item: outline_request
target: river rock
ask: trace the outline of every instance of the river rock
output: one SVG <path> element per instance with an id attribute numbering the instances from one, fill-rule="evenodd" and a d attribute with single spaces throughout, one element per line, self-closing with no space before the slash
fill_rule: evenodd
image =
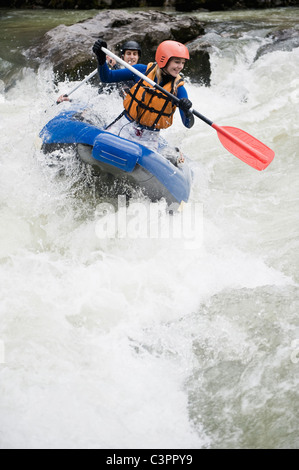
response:
<path id="1" fill-rule="evenodd" d="M 297 27 L 287 29 L 269 33 L 266 37 L 271 39 L 272 43 L 264 45 L 259 48 L 256 55 L 255 60 L 268 53 L 276 51 L 290 51 L 295 48 L 299 47 L 299 42 L 298 25 Z"/>
<path id="2" fill-rule="evenodd" d="M 192 45 L 192 41 L 205 33 L 203 27 L 198 19 L 190 16 L 171 14 L 154 10 L 150 11 L 129 12 L 122 10 L 105 10 L 90 19 L 69 26 L 61 25 L 51 30 L 44 35 L 38 46 L 31 48 L 28 52 L 29 57 L 41 62 L 49 62 L 60 79 L 66 77 L 80 79 L 96 68 L 97 64 L 96 58 L 92 51 L 92 47 L 97 38 L 103 38 L 107 43 L 107 48 L 119 55 L 121 45 L 128 40 L 134 40 L 140 43 L 142 50 L 142 64 L 153 60 L 156 48 L 160 42 L 169 39 L 185 43 L 190 49 L 191 59 L 185 69 L 185 75 L 189 74 L 192 80 L 208 85 L 210 80 L 210 65 L 208 48 L 203 45 Z"/>

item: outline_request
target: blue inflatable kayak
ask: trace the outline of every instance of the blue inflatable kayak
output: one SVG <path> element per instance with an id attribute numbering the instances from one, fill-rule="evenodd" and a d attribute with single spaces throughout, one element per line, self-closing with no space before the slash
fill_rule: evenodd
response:
<path id="1" fill-rule="evenodd" d="M 126 179 L 128 183 L 141 188 L 142 192 L 154 202 L 164 197 L 168 204 L 187 202 L 190 194 L 192 179 L 192 172 L 187 159 L 181 164 L 176 164 L 177 154 L 172 157 L 165 156 L 133 141 L 128 140 L 108 132 L 85 120 L 83 111 L 75 110 L 65 110 L 47 123 L 40 133 L 43 152 L 49 152 L 55 148 L 76 145 L 79 155 L 83 162 L 91 165 L 101 174 L 109 174 L 118 179 Z"/>

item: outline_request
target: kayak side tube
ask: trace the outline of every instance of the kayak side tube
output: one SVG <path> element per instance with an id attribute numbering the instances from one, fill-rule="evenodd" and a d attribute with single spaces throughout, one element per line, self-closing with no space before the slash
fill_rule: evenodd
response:
<path id="1" fill-rule="evenodd" d="M 75 144 L 80 143 L 93 146 L 94 141 L 97 135 L 102 131 L 97 127 L 82 121 L 74 119 L 74 111 L 67 111 L 60 114 L 48 122 L 41 131 L 39 135 L 42 140 L 43 144 Z"/>
<path id="2" fill-rule="evenodd" d="M 153 152 L 144 147 L 144 150 L 138 164 L 150 173 L 155 176 L 158 181 L 174 196 L 177 201 L 188 201 L 190 194 L 192 182 L 192 172 L 187 162 L 180 164 L 179 167 L 175 166 L 168 159 L 156 152 Z"/>
<path id="3" fill-rule="evenodd" d="M 113 166 L 128 173 L 133 171 L 142 154 L 142 149 L 140 145 L 134 142 L 129 141 L 111 133 L 101 132 L 94 140 L 92 155 L 93 158 L 102 162 Z"/>
<path id="4" fill-rule="evenodd" d="M 102 132 L 95 139 L 92 155 L 94 159 L 113 166 L 127 173 L 132 173 L 137 164 L 153 176 L 179 201 L 188 201 L 190 193 L 192 181 L 192 175 L 188 164 L 183 164 L 178 167 L 174 165 L 166 158 L 158 153 L 153 151 L 142 145 L 107 132 Z"/>

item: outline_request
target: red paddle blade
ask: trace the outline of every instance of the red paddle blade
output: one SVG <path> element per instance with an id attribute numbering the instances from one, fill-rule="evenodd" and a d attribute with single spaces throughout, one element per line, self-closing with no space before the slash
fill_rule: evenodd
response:
<path id="1" fill-rule="evenodd" d="M 252 167 L 260 171 L 266 168 L 270 164 L 274 157 L 274 151 L 258 140 L 249 134 L 242 130 L 234 127 L 224 126 L 219 126 L 213 123 L 212 126 L 217 132 L 219 139 L 224 147 L 231 153 Z"/>

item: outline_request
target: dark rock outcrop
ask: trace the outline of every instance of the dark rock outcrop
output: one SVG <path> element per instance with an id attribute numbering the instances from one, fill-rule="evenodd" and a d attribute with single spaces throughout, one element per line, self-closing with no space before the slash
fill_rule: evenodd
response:
<path id="1" fill-rule="evenodd" d="M 142 62 L 145 63 L 154 60 L 155 50 L 159 43 L 165 40 L 170 39 L 185 43 L 190 49 L 191 59 L 184 71 L 192 80 L 208 85 L 210 80 L 210 67 L 208 47 L 191 43 L 205 32 L 198 18 L 170 14 L 158 11 L 151 11 L 129 12 L 122 10 L 105 10 L 88 20 L 69 26 L 61 25 L 47 32 L 38 46 L 28 51 L 28 56 L 37 60 L 50 63 L 60 78 L 68 77 L 79 79 L 96 68 L 97 62 L 95 56 L 92 52 L 92 47 L 95 41 L 100 37 L 105 39 L 110 50 L 119 55 L 120 47 L 126 40 L 134 40 L 140 42 L 142 49 Z"/>
<path id="2" fill-rule="evenodd" d="M 290 51 L 295 48 L 299 47 L 299 39 L 298 28 L 292 28 L 284 30 L 278 30 L 274 32 L 269 33 L 267 37 L 271 39 L 271 43 L 264 45 L 258 49 L 255 59 L 256 60 L 262 56 L 268 53 L 281 50 L 282 51 Z"/>
<path id="3" fill-rule="evenodd" d="M 177 11 L 188 12 L 203 9 L 210 11 L 242 10 L 243 9 L 258 9 L 273 8 L 290 6 L 294 6 L 298 4 L 298 0 L 188 0 L 188 2 L 185 0 L 173 0 L 174 6 Z"/>
<path id="4" fill-rule="evenodd" d="M 1 0 L 1 7 L 18 8 L 34 8 L 73 9 L 77 8 L 86 10 L 91 9 L 109 9 L 148 7 L 152 8 L 170 6 L 176 10 L 188 12 L 203 9 L 213 11 L 218 11 L 253 8 L 257 9 L 262 8 L 272 8 L 298 5 L 298 0 L 187 0 L 99 0 Z"/>

